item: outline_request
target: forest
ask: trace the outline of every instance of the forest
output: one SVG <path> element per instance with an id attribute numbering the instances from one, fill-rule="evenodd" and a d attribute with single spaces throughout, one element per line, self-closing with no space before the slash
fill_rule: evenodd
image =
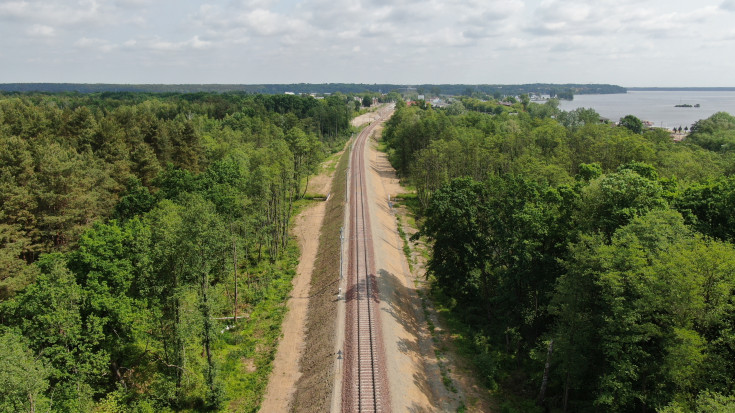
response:
<path id="1" fill-rule="evenodd" d="M 112 92 L 196 93 L 205 92 L 227 92 L 277 94 L 283 94 L 288 92 L 308 94 L 312 93 L 323 94 L 339 93 L 348 94 L 374 93 L 407 90 L 408 85 L 388 84 L 361 84 L 339 83 L 317 84 L 302 83 L 294 84 L 245 84 L 241 85 L 221 84 L 189 84 L 173 85 L 151 84 L 83 84 L 61 83 L 0 83 L 0 91 L 11 92 L 97 93 Z M 496 93 L 509 96 L 515 96 L 526 93 L 551 94 L 565 94 L 570 97 L 574 94 L 626 93 L 626 89 L 620 86 L 603 84 L 535 84 L 507 85 L 424 84 L 420 85 L 410 85 L 412 91 L 419 94 L 448 95 L 458 96 L 476 93 L 492 95 Z"/>
<path id="2" fill-rule="evenodd" d="M 633 114 L 620 124 L 604 123 L 592 108 L 561 112 L 555 99 L 540 105 L 523 97 L 511 105 L 466 98 L 443 109 L 399 104 L 383 135 L 389 156 L 404 182 L 416 191 L 413 208 L 419 219 L 419 233 L 412 238 L 426 240 L 430 249 L 427 272 L 434 299 L 454 323 L 453 336 L 489 389 L 499 396 L 501 412 L 732 412 L 735 407 L 735 174 L 735 117 L 722 112 L 697 122 L 684 142 L 673 142 L 667 130 L 637 128 Z"/>
<path id="3" fill-rule="evenodd" d="M 338 93 L 321 100 L 290 95 L 107 93 L 89 94 L 0 94 L 0 411 L 56 411 L 141 412 L 221 410 L 256 411 L 265 388 L 299 251 L 289 236 L 290 218 L 307 202 L 305 190 L 309 177 L 329 154 L 341 148 L 352 131 L 349 122 L 356 107 L 353 98 Z"/>

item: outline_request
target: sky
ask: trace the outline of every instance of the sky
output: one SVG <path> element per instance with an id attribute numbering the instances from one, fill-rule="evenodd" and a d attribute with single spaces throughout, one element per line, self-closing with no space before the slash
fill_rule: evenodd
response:
<path id="1" fill-rule="evenodd" d="M 735 86 L 735 0 L 351 0 L 217 0 L 208 2 L 189 0 L 0 0 L 0 83 L 27 82 L 207 84 L 311 83 L 476 84 L 562 83 L 606 83 L 624 86 Z"/>

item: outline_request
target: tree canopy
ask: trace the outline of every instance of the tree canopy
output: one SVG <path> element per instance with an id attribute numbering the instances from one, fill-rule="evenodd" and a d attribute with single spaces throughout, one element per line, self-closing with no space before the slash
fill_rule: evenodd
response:
<path id="1" fill-rule="evenodd" d="M 309 96 L 222 94 L 209 93 L 156 95 L 129 93 L 65 94 L 0 94 L 0 411 L 165 411 L 219 410 L 234 402 L 246 410 L 256 409 L 262 396 L 295 261 L 288 228 L 310 177 L 328 153 L 341 147 L 351 132 L 352 99 L 338 93 L 320 101 Z M 244 367 L 244 358 L 260 366 L 255 372 Z"/>
<path id="2" fill-rule="evenodd" d="M 507 104 L 465 97 L 463 110 L 401 107 L 389 121 L 384 134 L 390 158 L 403 178 L 417 188 L 420 233 L 432 247 L 427 270 L 434 295 L 468 326 L 473 357 L 487 384 L 546 408 L 567 411 L 678 411 L 730 411 L 735 380 L 733 321 L 735 317 L 735 248 L 733 244 L 733 158 L 723 146 L 707 147 L 696 136 L 725 136 L 732 126 L 731 115 L 719 114 L 697 123 L 690 142 L 674 143 L 667 131 L 643 130 L 636 116 L 625 116 L 620 127 L 600 122 L 599 115 L 588 109 L 562 112 L 552 105 L 524 101 Z"/>

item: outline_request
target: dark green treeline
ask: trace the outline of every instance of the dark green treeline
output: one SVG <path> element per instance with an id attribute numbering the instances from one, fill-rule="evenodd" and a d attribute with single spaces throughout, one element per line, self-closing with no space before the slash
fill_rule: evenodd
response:
<path id="1" fill-rule="evenodd" d="M 37 94 L 0 96 L 0 384 L 0 411 L 127 411 L 216 410 L 227 406 L 246 411 L 256 409 L 265 386 L 283 311 L 282 300 L 288 292 L 297 257 L 288 235 L 289 221 L 304 193 L 306 181 L 326 155 L 343 144 L 355 104 L 345 95 L 333 95 L 324 100 L 286 95 L 101 93 L 90 95 Z"/>
<path id="2" fill-rule="evenodd" d="M 698 122 L 685 142 L 674 143 L 665 130 L 635 131 L 603 122 L 590 108 L 561 113 L 553 100 L 541 105 L 521 97 L 521 102 L 482 102 L 468 98 L 442 110 L 400 106 L 384 131 L 390 157 L 404 179 L 416 188 L 422 235 L 430 239 L 433 251 L 427 268 L 435 295 L 468 328 L 458 335 L 490 388 L 500 388 L 505 411 L 570 411 L 644 412 L 731 411 L 735 406 L 735 178 L 735 118 L 722 112 Z"/>

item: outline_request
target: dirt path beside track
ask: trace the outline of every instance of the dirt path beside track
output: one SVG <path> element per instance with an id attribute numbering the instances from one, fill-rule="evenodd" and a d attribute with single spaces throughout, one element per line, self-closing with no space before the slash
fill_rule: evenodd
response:
<path id="1" fill-rule="evenodd" d="M 390 412 L 427 412 L 454 411 L 463 406 L 469 411 L 494 411 L 462 362 L 452 355 L 450 339 L 442 330 L 429 302 L 425 311 L 420 291 L 425 288 L 421 261 L 412 274 L 403 251 L 403 240 L 398 232 L 395 211 L 388 200 L 405 192 L 385 154 L 376 149 L 382 126 L 378 125 L 364 151 L 367 186 L 375 261 L 375 269 L 380 297 L 379 311 L 390 398 Z M 344 169 L 335 181 L 334 168 L 325 164 L 322 174 L 310 180 L 308 193 L 326 194 L 334 183 L 339 188 L 337 197 L 308 208 L 296 217 L 293 229 L 302 251 L 292 294 L 287 303 L 289 310 L 282 326 L 283 337 L 278 347 L 261 412 L 313 412 L 340 411 L 340 392 L 329 385 L 341 386 L 342 367 L 336 356 L 343 348 L 344 313 L 337 304 L 345 301 L 336 299 L 340 243 L 338 237 L 343 215 L 337 213 L 340 208 L 344 209 Z M 370 113 L 353 122 L 359 125 L 370 122 L 377 115 Z M 433 339 L 426 318 L 427 313 L 435 327 Z M 438 347 L 446 354 L 438 360 L 436 354 Z M 404 231 L 413 232 L 408 226 L 404 218 Z M 325 214 L 335 218 L 324 220 Z"/>
<path id="2" fill-rule="evenodd" d="M 319 235 L 326 208 L 326 202 L 320 202 L 302 211 L 295 219 L 292 232 L 297 238 L 301 253 L 296 275 L 293 280 L 293 290 L 287 303 L 288 311 L 282 325 L 282 338 L 279 344 L 263 402 L 259 412 L 285 412 L 289 411 L 296 389 L 296 384 L 301 375 L 300 363 L 304 349 L 304 345 L 306 318 L 309 300 L 310 284 L 319 242 Z M 331 163 L 336 163 L 340 157 L 338 156 L 321 166 L 323 172 L 310 180 L 307 192 L 326 195 L 332 183 L 332 174 L 327 172 Z"/>
<path id="3" fill-rule="evenodd" d="M 480 387 L 476 384 L 473 375 L 451 351 L 452 346 L 446 337 L 430 302 L 426 302 L 426 313 L 419 292 L 426 288 L 422 257 L 418 257 L 416 268 L 412 274 L 403 249 L 403 241 L 397 229 L 396 211 L 389 200 L 405 192 L 386 154 L 377 150 L 381 130 L 377 128 L 375 134 L 365 154 L 368 160 L 368 181 L 373 219 L 373 238 L 375 242 L 375 255 L 380 294 L 383 334 L 388 370 L 392 412 L 422 412 L 455 411 L 462 406 L 468 411 L 495 411 Z M 404 215 L 403 224 L 405 232 L 413 233 L 417 229 L 408 227 L 408 221 Z M 433 339 L 426 318 L 427 314 L 435 328 Z M 440 361 L 436 355 L 436 349 L 441 349 L 443 355 Z"/>
<path id="4" fill-rule="evenodd" d="M 367 146 L 365 154 L 367 159 L 369 196 L 371 200 L 371 207 L 376 266 L 380 296 L 383 337 L 391 398 L 391 409 L 395 412 L 422 412 L 455 411 L 459 404 L 453 395 L 444 387 L 424 317 L 420 300 L 403 249 L 403 242 L 398 232 L 395 217 L 389 203 L 389 195 L 394 196 L 403 192 L 393 170 L 384 153 L 378 152 L 372 139 L 371 144 Z"/>

